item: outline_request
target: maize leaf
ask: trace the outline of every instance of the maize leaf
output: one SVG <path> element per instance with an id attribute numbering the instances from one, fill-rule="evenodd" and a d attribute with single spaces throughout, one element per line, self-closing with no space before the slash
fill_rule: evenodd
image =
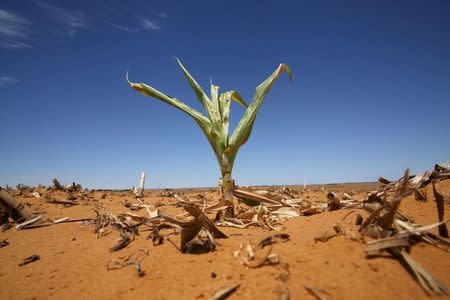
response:
<path id="1" fill-rule="evenodd" d="M 172 106 L 184 112 L 194 119 L 194 120 L 200 127 L 207 138 L 220 164 L 222 158 L 222 154 L 224 147 L 220 143 L 220 138 L 217 133 L 213 128 L 212 130 L 212 124 L 210 120 L 198 111 L 179 100 L 177 98 L 171 97 L 144 83 L 134 83 L 128 80 L 128 73 L 126 78 L 131 87 L 140 93 L 149 97 L 155 98 Z"/>
<path id="2" fill-rule="evenodd" d="M 134 83 L 128 80 L 128 73 L 127 76 L 127 80 L 131 87 L 140 93 L 145 95 L 151 97 L 158 99 L 184 112 L 193 118 L 199 125 L 203 129 L 207 131 L 209 130 L 209 126 L 211 125 L 209 120 L 199 112 L 176 98 L 167 95 L 159 91 L 154 88 L 143 83 Z"/>
<path id="3" fill-rule="evenodd" d="M 241 97 L 239 93 L 235 91 L 229 91 L 224 93 L 220 94 L 219 98 L 220 112 L 222 121 L 223 133 L 223 134 L 226 138 L 226 147 L 228 147 L 228 141 L 229 121 L 229 116 L 230 112 L 231 100 L 233 100 L 238 103 L 245 107 L 247 107 L 245 100 Z"/>
<path id="4" fill-rule="evenodd" d="M 242 118 L 238 124 L 229 141 L 229 145 L 224 154 L 226 155 L 231 162 L 233 162 L 238 150 L 242 145 L 246 143 L 251 133 L 257 113 L 267 94 L 275 80 L 280 76 L 283 71 L 285 71 L 291 81 L 291 74 L 290 70 L 288 66 L 284 64 L 280 64 L 280 66 L 263 82 L 256 88 L 254 96 L 251 103 L 247 108 Z"/>
<path id="5" fill-rule="evenodd" d="M 183 65 L 179 59 L 177 58 L 177 62 L 182 71 L 189 83 L 192 89 L 203 106 L 212 122 L 220 122 L 220 117 L 218 112 L 215 108 L 213 103 L 208 97 L 201 87 Z"/>
<path id="6" fill-rule="evenodd" d="M 258 111 L 265 97 L 273 83 L 280 75 L 284 71 L 291 77 L 290 71 L 287 65 L 282 64 L 262 83 L 257 87 L 251 104 L 248 106 L 242 97 L 235 91 L 228 91 L 219 95 L 219 87 L 211 83 L 211 94 L 209 98 L 200 86 L 178 59 L 177 62 L 183 72 L 191 87 L 207 113 L 207 117 L 198 111 L 179 100 L 173 97 L 168 96 L 152 87 L 142 83 L 134 83 L 129 81 L 127 76 L 127 80 L 131 87 L 144 95 L 158 99 L 184 112 L 193 118 L 200 127 L 207 138 L 216 156 L 221 168 L 222 174 L 231 173 L 234 161 L 238 150 L 249 138 Z M 228 136 L 230 107 L 232 100 L 247 108 L 243 116 L 231 137 Z"/>

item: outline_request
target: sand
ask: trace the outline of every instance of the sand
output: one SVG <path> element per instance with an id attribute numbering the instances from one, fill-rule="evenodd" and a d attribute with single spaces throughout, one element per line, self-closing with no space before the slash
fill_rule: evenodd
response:
<path id="1" fill-rule="evenodd" d="M 291 299 L 315 299 L 303 286 L 307 285 L 325 291 L 329 299 L 422 299 L 439 298 L 428 296 L 398 261 L 388 257 L 369 259 L 365 257 L 363 244 L 340 235 L 324 243 L 315 242 L 314 238 L 343 218 L 349 211 L 354 210 L 343 222 L 346 226 L 353 227 L 357 213 L 367 217 L 366 213 L 359 209 L 342 209 L 310 216 L 293 218 L 283 223 L 283 232 L 290 235 L 290 241 L 274 244 L 273 251 L 279 255 L 280 264 L 251 269 L 240 264 L 233 256 L 233 252 L 239 249 L 241 244 L 255 243 L 275 232 L 257 227 L 243 229 L 220 227 L 230 238 L 217 240 L 218 244 L 216 251 L 204 254 L 182 254 L 174 245 L 179 245 L 179 235 L 168 235 L 162 245 L 155 246 L 146 238 L 149 232 L 141 232 L 129 246 L 117 252 L 110 252 L 110 248 L 117 244 L 118 233 L 112 230 L 109 235 L 98 238 L 92 227 L 78 223 L 68 223 L 27 230 L 10 229 L 0 234 L 0 240 L 7 239 L 10 244 L 0 250 L 0 299 L 207 299 L 221 288 L 241 284 L 236 292 L 228 299 L 281 299 L 289 294 Z M 23 202 L 33 212 L 41 212 L 44 219 L 95 217 L 95 210 L 101 209 L 114 213 L 129 210 L 121 204 L 124 199 L 136 204 L 135 198 L 128 192 L 106 192 L 106 197 L 102 199 L 103 192 L 92 192 L 93 198 L 78 199 L 79 205 L 71 207 L 48 203 L 27 193 L 19 196 L 17 192 L 12 193 L 16 199 Z M 450 290 L 450 254 L 424 243 L 412 247 L 411 255 L 432 273 L 441 282 Z M 435 203 L 430 189 L 427 202 L 416 202 L 412 196 L 403 199 L 400 209 L 423 225 L 437 222 Z M 374 188 L 374 184 L 346 184 L 342 185 L 327 185 L 323 192 L 319 187 L 309 186 L 307 194 L 310 200 L 326 201 L 326 193 L 332 189 L 340 195 L 345 191 L 354 193 L 356 199 L 363 199 L 368 191 Z M 148 250 L 148 256 L 140 263 L 146 275 L 140 278 L 132 265 L 116 270 L 107 270 L 106 265 L 110 259 L 123 258 L 141 249 Z M 162 191 L 145 191 L 144 202 L 156 205 L 163 212 L 174 214 L 179 213 L 180 209 L 168 204 L 176 202 L 174 198 L 160 196 Z M 212 204 L 220 197 L 216 189 L 182 190 L 184 199 L 198 199 L 202 195 Z M 450 179 L 439 183 L 438 190 L 448 199 L 450 192 Z M 40 255 L 41 260 L 19 267 L 21 260 L 34 254 Z M 67 194 L 63 192 L 46 192 L 42 188 L 40 192 L 61 199 L 67 199 Z M 445 204 L 445 217 L 450 217 L 450 206 Z M 145 215 L 145 210 L 140 210 L 138 214 Z M 172 233 L 168 229 L 164 234 Z"/>

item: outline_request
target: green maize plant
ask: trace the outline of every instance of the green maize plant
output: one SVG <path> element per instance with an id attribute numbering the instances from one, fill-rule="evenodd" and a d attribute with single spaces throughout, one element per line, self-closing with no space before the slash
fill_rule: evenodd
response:
<path id="1" fill-rule="evenodd" d="M 277 78 L 285 71 L 291 80 L 291 75 L 289 67 L 284 64 L 280 64 L 278 68 L 265 80 L 256 88 L 252 101 L 248 106 L 244 99 L 235 91 L 229 91 L 219 94 L 219 87 L 211 83 L 210 93 L 209 97 L 177 58 L 178 64 L 185 76 L 196 96 L 206 112 L 206 116 L 200 112 L 184 103 L 177 98 L 171 97 L 144 83 L 134 83 L 129 81 L 127 76 L 127 80 L 131 87 L 140 93 L 162 101 L 182 111 L 191 117 L 199 126 L 208 140 L 215 154 L 221 170 L 221 188 L 224 205 L 233 209 L 233 197 L 234 183 L 231 176 L 234 162 L 240 147 L 247 142 L 252 130 L 255 121 L 256 115 L 266 95 Z M 246 108 L 242 118 L 233 132 L 229 137 L 229 119 L 231 100 L 233 100 Z"/>

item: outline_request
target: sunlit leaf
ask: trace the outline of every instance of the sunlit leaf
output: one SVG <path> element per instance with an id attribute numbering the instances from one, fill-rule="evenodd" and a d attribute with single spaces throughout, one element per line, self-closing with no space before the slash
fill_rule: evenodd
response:
<path id="1" fill-rule="evenodd" d="M 249 106 L 240 95 L 235 91 L 228 91 L 219 95 L 219 87 L 211 83 L 211 94 L 209 98 L 200 86 L 178 59 L 177 60 L 178 64 L 198 99 L 207 113 L 207 117 L 201 113 L 176 98 L 167 95 L 144 83 L 134 83 L 129 81 L 127 76 L 127 80 L 131 87 L 137 91 L 147 96 L 158 99 L 168 104 L 173 106 L 191 116 L 201 128 L 208 140 L 216 156 L 222 172 L 222 174 L 230 174 L 233 167 L 234 160 L 238 150 L 248 139 L 251 133 L 257 113 L 264 99 L 274 82 L 281 74 L 284 70 L 291 79 L 290 69 L 287 65 L 282 64 L 263 82 L 257 87 L 252 101 Z M 243 116 L 236 128 L 231 137 L 229 137 L 229 118 L 231 101 L 235 101 L 246 108 Z"/>
<path id="2" fill-rule="evenodd" d="M 257 113 L 272 85 L 275 81 L 282 73 L 284 70 L 288 75 L 291 80 L 291 74 L 290 70 L 288 66 L 284 64 L 280 64 L 280 66 L 263 82 L 256 88 L 254 96 L 252 101 L 246 110 L 242 118 L 238 124 L 229 141 L 229 147 L 226 151 L 226 154 L 232 162 L 233 162 L 238 150 L 242 145 L 246 143 L 251 133 Z"/>

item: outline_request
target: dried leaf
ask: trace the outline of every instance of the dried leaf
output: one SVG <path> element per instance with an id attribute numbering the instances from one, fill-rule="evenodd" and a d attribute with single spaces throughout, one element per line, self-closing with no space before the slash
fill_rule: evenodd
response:
<path id="1" fill-rule="evenodd" d="M 433 172 L 427 171 L 426 172 L 415 175 L 414 177 L 409 180 L 409 184 L 411 188 L 416 189 L 417 189 L 428 183 L 430 179 L 431 173 Z"/>
<path id="2" fill-rule="evenodd" d="M 317 299 L 320 300 L 326 300 L 328 299 L 327 295 L 329 295 L 328 293 L 323 290 L 315 288 L 311 286 L 307 285 L 303 285 L 306 290 Z"/>
<path id="3" fill-rule="evenodd" d="M 37 216 L 31 219 L 25 221 L 21 223 L 16 226 L 16 229 L 21 229 L 23 227 L 34 224 L 39 221 L 41 220 L 42 216 L 40 215 L 38 216 Z"/>
<path id="4" fill-rule="evenodd" d="M 245 199 L 249 199 L 257 202 L 258 203 L 263 203 L 279 205 L 281 206 L 281 198 L 279 201 L 266 197 L 268 193 L 263 193 L 263 195 L 260 195 L 254 192 L 245 191 L 240 189 L 236 189 L 233 191 L 233 195 L 237 197 Z"/>
<path id="5" fill-rule="evenodd" d="M 425 291 L 429 294 L 448 295 L 448 291 L 445 286 L 444 286 L 430 273 L 422 266 L 416 261 L 405 251 L 397 248 L 392 249 L 393 254 L 400 258 L 400 259 L 406 263 L 412 273 Z"/>
<path id="6" fill-rule="evenodd" d="M 184 253 L 187 251 L 188 247 L 188 243 L 194 239 L 202 228 L 202 224 L 201 223 L 193 222 L 191 226 L 186 226 L 182 227 L 181 233 L 181 237 L 180 246 L 182 252 Z"/>
<path id="7" fill-rule="evenodd" d="M 329 211 L 332 211 L 340 209 L 341 207 L 342 206 L 340 201 L 335 192 L 329 192 L 327 196 L 328 201 L 328 205 L 327 207 Z"/>
<path id="8" fill-rule="evenodd" d="M 437 163 L 435 166 L 435 171 L 440 172 L 450 172 L 450 162 L 446 162 L 444 163 Z"/>
<path id="9" fill-rule="evenodd" d="M 367 242 L 367 246 L 365 250 L 366 254 L 370 254 L 379 251 L 391 248 L 398 247 L 410 247 L 409 239 L 410 238 L 406 237 L 392 236 L 394 237 L 390 237 Z"/>
<path id="10" fill-rule="evenodd" d="M 262 239 L 257 245 L 257 247 L 263 248 L 266 246 L 274 244 L 278 242 L 279 241 L 285 242 L 289 241 L 290 236 L 286 233 L 278 233 L 280 234 L 275 234 Z"/>
<path id="11" fill-rule="evenodd" d="M 300 213 L 295 209 L 288 207 L 282 207 L 272 212 L 271 213 L 271 214 L 276 215 L 278 218 L 283 219 L 287 219 L 300 216 Z"/>
<path id="12" fill-rule="evenodd" d="M 240 286 L 240 284 L 236 284 L 236 285 L 229 287 L 222 288 L 215 292 L 210 299 L 211 300 L 222 300 L 226 299 L 237 290 Z"/>
<path id="13" fill-rule="evenodd" d="M 436 201 L 436 205 L 438 214 L 438 221 L 441 222 L 443 221 L 445 209 L 444 211 L 444 198 L 436 189 L 436 184 L 433 180 L 432 184 L 433 192 Z M 439 234 L 440 236 L 445 238 L 449 238 L 449 235 L 445 222 L 440 225 L 439 226 Z"/>
<path id="14" fill-rule="evenodd" d="M 276 234 L 267 237 L 263 239 L 259 242 L 255 249 L 249 242 L 245 248 L 246 252 L 246 256 L 241 256 L 240 252 L 243 248 L 243 245 L 240 246 L 239 250 L 235 251 L 233 255 L 240 263 L 250 268 L 257 268 L 261 267 L 265 265 L 273 265 L 279 263 L 279 258 L 277 254 L 273 252 L 273 244 L 279 241 L 289 241 L 289 234 Z"/>
<path id="15" fill-rule="evenodd" d="M 180 202 L 184 210 L 186 211 L 193 216 L 198 223 L 210 232 L 212 233 L 215 238 L 227 238 L 227 236 L 215 226 L 203 212 L 195 204 L 183 201 L 184 202 Z"/>
<path id="16" fill-rule="evenodd" d="M 134 233 L 131 233 L 132 237 L 133 238 L 130 238 L 130 234 L 127 232 L 123 230 L 120 232 L 121 236 L 121 237 L 119 241 L 115 246 L 110 249 L 111 252 L 118 251 L 124 248 L 131 243 L 134 239 Z"/>
<path id="17" fill-rule="evenodd" d="M 124 259 L 110 259 L 107 264 L 107 270 L 111 270 L 120 269 L 129 265 L 133 265 L 134 266 L 139 277 L 143 277 L 145 275 L 145 271 L 143 271 L 140 264 L 148 255 L 149 250 L 145 249 L 141 249 L 134 253 L 133 253 Z"/>

